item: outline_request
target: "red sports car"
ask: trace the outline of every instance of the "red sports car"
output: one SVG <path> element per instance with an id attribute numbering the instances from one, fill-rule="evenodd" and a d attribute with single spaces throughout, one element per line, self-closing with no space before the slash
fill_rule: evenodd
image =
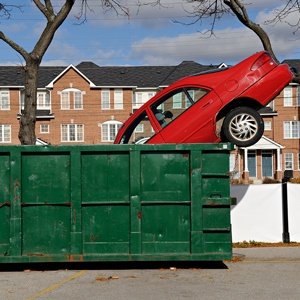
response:
<path id="1" fill-rule="evenodd" d="M 206 143 L 229 142 L 241 147 L 247 147 L 257 142 L 261 137 L 264 131 L 264 123 L 258 111 L 272 101 L 292 79 L 293 75 L 287 64 L 276 64 L 267 52 L 263 51 L 253 55 L 232 67 L 218 69 L 189 76 L 174 83 L 157 94 L 131 115 L 118 131 L 114 144 L 140 143 L 154 144 L 163 143 Z"/>

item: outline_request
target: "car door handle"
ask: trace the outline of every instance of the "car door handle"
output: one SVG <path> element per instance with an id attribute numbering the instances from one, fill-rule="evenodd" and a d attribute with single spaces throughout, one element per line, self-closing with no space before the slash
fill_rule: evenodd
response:
<path id="1" fill-rule="evenodd" d="M 201 106 L 201 109 L 203 109 L 207 108 L 211 103 L 212 105 L 213 100 L 212 99 L 208 101 Z"/>

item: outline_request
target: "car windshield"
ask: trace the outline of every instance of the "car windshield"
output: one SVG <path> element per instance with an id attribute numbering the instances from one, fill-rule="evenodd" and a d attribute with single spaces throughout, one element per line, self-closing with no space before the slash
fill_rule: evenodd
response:
<path id="1" fill-rule="evenodd" d="M 121 139 L 121 144 L 136 143 L 142 143 L 146 142 L 149 138 L 155 134 L 148 117 L 145 111 L 143 111 L 129 126 L 124 134 Z"/>

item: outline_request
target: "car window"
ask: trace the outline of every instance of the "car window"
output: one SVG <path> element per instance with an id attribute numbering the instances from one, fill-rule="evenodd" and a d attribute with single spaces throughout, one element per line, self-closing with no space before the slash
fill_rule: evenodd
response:
<path id="1" fill-rule="evenodd" d="M 205 96 L 209 91 L 205 89 L 199 88 L 183 88 L 172 92 L 161 99 L 151 106 L 152 111 L 160 125 L 164 127 L 170 123 L 190 107 L 196 102 Z"/>
<path id="2" fill-rule="evenodd" d="M 135 143 L 142 144 L 140 143 L 145 143 L 149 138 L 155 134 L 148 117 L 145 111 L 144 111 L 137 117 L 127 129 L 121 139 L 121 144 Z"/>

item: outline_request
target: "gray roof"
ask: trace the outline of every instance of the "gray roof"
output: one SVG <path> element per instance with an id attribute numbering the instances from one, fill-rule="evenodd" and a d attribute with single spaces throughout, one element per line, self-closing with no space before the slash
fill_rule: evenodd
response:
<path id="1" fill-rule="evenodd" d="M 288 64 L 294 73 L 299 73 L 300 71 L 300 60 L 298 59 L 286 59 L 288 60 L 284 60 L 282 63 Z"/>
<path id="2" fill-rule="evenodd" d="M 142 88 L 151 87 L 166 86 L 184 77 L 210 69 L 219 67 L 217 66 L 205 66 L 192 61 L 184 61 L 177 66 L 106 66 L 102 67 L 97 65 L 92 62 L 82 62 L 75 67 L 88 79 L 97 86 L 118 86 L 122 87 L 129 86 L 134 86 Z M 0 66 L 0 86 L 24 86 L 25 75 L 24 69 L 19 66 Z M 38 87 L 42 89 L 68 68 L 68 66 L 41 66 L 39 70 L 38 81 Z"/>

